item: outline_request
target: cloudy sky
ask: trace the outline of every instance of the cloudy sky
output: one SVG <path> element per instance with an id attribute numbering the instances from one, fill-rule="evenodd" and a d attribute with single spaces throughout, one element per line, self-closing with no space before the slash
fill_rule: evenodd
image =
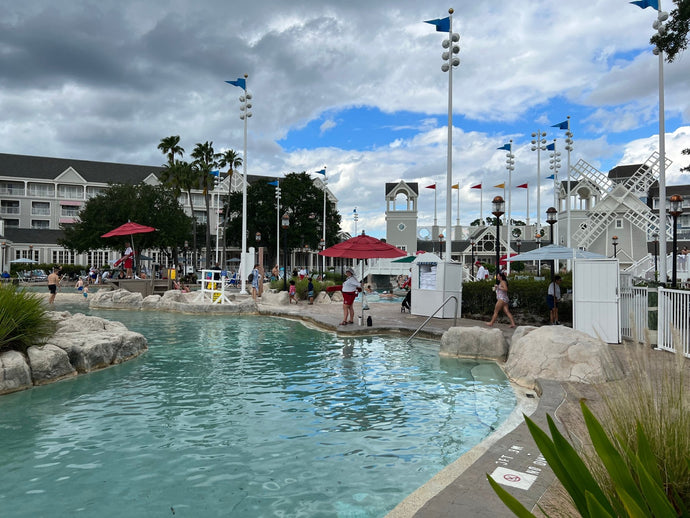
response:
<path id="1" fill-rule="evenodd" d="M 338 198 L 344 230 L 353 231 L 353 208 L 359 213 L 358 229 L 379 237 L 385 237 L 384 184 L 402 179 L 420 183 L 420 225 L 433 223 L 435 191 L 422 188 L 436 182 L 445 187 L 448 90 L 448 74 L 440 71 L 443 34 L 422 21 L 446 17 L 453 6 L 453 29 L 460 34 L 460 67 L 453 73 L 453 182 L 460 185 L 460 221 L 464 225 L 478 217 L 481 191 L 486 214 L 492 197 L 503 192 L 491 186 L 507 181 L 504 152 L 496 150 L 512 138 L 516 157 L 513 185 L 529 182 L 531 220 L 536 219 L 537 153 L 530 150 L 531 133 L 542 130 L 564 155 L 563 132 L 549 126 L 570 118 L 575 143 L 571 163 L 583 159 L 604 172 L 618 164 L 642 163 L 658 146 L 658 60 L 648 44 L 656 11 L 638 8 L 624 0 L 554 0 L 459 2 L 455 5 L 435 0 L 312 0 L 240 2 L 236 0 L 113 0 L 4 1 L 0 26 L 0 152 L 161 166 L 165 159 L 156 148 L 162 137 L 178 134 L 187 153 L 199 142 L 212 141 L 216 149 L 243 149 L 243 124 L 239 116 L 241 90 L 223 82 L 247 75 L 254 106 L 248 134 L 248 173 L 273 177 L 327 167 L 329 186 Z M 679 170 L 690 158 L 679 153 L 690 145 L 690 55 L 664 66 L 667 157 L 675 161 L 667 172 L 667 184 L 690 183 Z M 541 213 L 551 204 L 553 194 L 547 153 L 541 154 Z M 525 190 L 513 190 L 513 217 L 525 218 Z M 445 194 L 439 189 L 438 220 L 445 222 Z M 457 197 L 454 191 L 452 221 L 456 222 Z M 672 8 L 670 0 L 662 0 L 662 7 Z M 483 191 L 469 187 L 482 182 Z"/>

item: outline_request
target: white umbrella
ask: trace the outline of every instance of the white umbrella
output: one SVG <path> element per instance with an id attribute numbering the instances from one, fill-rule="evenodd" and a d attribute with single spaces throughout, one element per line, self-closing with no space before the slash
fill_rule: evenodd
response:
<path id="1" fill-rule="evenodd" d="M 32 264 L 36 264 L 39 262 L 28 258 L 18 258 L 20 259 L 16 259 L 9 262 L 12 263 L 19 263 Z"/>
<path id="2" fill-rule="evenodd" d="M 530 251 L 513 256 L 506 260 L 513 262 L 516 261 L 535 261 L 558 260 L 568 260 L 586 258 L 605 258 L 605 256 L 595 253 L 583 250 L 570 248 L 559 245 L 551 244 Z"/>

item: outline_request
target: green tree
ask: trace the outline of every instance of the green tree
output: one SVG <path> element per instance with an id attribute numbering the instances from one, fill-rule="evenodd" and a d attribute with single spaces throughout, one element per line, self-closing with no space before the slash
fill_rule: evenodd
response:
<path id="1" fill-rule="evenodd" d="M 190 236 L 191 220 L 184 212 L 174 191 L 167 186 L 153 186 L 143 183 L 138 184 L 115 184 L 86 202 L 79 214 L 79 222 L 62 226 L 64 237 L 57 242 L 66 248 L 81 253 L 91 250 L 107 248 L 115 250 L 123 250 L 130 236 L 104 238 L 100 236 L 129 221 L 157 228 L 155 232 L 137 234 L 134 238 L 135 250 L 150 249 L 158 249 L 163 253 L 168 254 L 168 249 L 178 245 Z"/>
<path id="2" fill-rule="evenodd" d="M 666 30 L 663 34 L 655 34 L 651 39 L 651 43 L 656 46 L 665 53 L 666 60 L 670 63 L 674 61 L 678 54 L 687 48 L 688 40 L 688 32 L 690 28 L 690 0 L 674 0 L 676 6 L 670 13 L 670 20 L 665 24 Z"/>
<path id="3" fill-rule="evenodd" d="M 174 136 L 170 136 L 162 139 L 157 148 L 164 154 L 166 154 L 168 159 L 168 165 L 172 167 L 175 163 L 175 156 L 179 154 L 181 158 L 184 154 L 184 150 L 179 144 L 180 138 L 179 134 Z"/>
<path id="4" fill-rule="evenodd" d="M 186 192 L 189 200 L 192 217 L 192 239 L 193 243 L 192 254 L 193 263 L 196 267 L 197 261 L 197 221 L 194 216 L 194 208 L 192 190 L 198 188 L 198 179 L 196 173 L 191 165 L 185 161 L 175 160 L 173 164 L 168 164 L 161 174 L 161 180 L 163 184 L 172 188 L 176 196 L 179 196 L 182 191 Z M 175 247 L 172 252 L 176 262 L 177 251 Z"/>
<path id="5" fill-rule="evenodd" d="M 220 154 L 219 161 L 219 168 L 229 167 L 226 176 L 230 184 L 235 171 L 243 164 L 243 160 L 236 151 L 232 149 L 229 149 Z M 227 214 L 224 210 L 223 233 L 223 250 L 225 250 L 227 243 Z M 225 251 L 222 256 L 225 257 Z"/>
<path id="6" fill-rule="evenodd" d="M 323 191 L 315 186 L 312 178 L 303 172 L 287 174 L 280 182 L 281 192 L 281 216 L 286 212 L 290 212 L 290 225 L 286 233 L 281 236 L 281 249 L 286 236 L 288 248 L 300 248 L 307 245 L 313 250 L 317 250 L 322 236 L 323 204 Z M 261 244 L 271 250 L 275 250 L 276 244 L 277 217 L 275 199 L 275 187 L 268 185 L 269 179 L 262 179 L 248 186 L 247 193 L 247 214 L 251 214 L 247 226 L 248 234 L 252 240 L 257 232 L 261 233 Z M 228 223 L 228 242 L 239 246 L 241 242 L 241 228 L 242 192 L 235 192 L 230 194 L 227 205 Z M 340 229 L 341 217 L 337 212 L 333 203 L 327 199 L 326 221 L 326 247 L 337 243 Z"/>
<path id="7" fill-rule="evenodd" d="M 199 182 L 199 186 L 203 189 L 207 215 L 206 222 L 206 246 L 205 264 L 207 268 L 211 266 L 211 230 L 210 226 L 211 220 L 210 200 L 211 196 L 210 192 L 214 186 L 216 177 L 210 173 L 218 167 L 218 161 L 221 155 L 214 152 L 213 142 L 206 141 L 205 143 L 197 143 L 191 155 L 195 160 L 193 164 Z"/>

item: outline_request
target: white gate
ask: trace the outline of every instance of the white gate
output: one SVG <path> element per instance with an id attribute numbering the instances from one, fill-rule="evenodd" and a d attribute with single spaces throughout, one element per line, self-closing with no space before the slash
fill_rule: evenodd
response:
<path id="1" fill-rule="evenodd" d="M 619 267 L 618 259 L 575 259 L 573 263 L 573 328 L 598 338 L 608 343 L 620 343 Z"/>

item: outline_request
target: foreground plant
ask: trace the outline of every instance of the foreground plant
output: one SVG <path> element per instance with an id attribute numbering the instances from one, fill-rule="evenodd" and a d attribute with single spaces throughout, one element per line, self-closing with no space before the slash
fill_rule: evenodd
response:
<path id="1" fill-rule="evenodd" d="M 614 492 L 613 496 L 607 493 L 597 481 L 588 466 L 573 447 L 558 430 L 551 416 L 546 416 L 551 438 L 525 415 L 527 426 L 539 449 L 563 486 L 570 496 L 578 512 L 585 518 L 614 517 L 690 517 L 684 501 L 675 493 L 669 497 L 666 493 L 664 481 L 648 439 L 641 426 L 636 428 L 637 448 L 636 452 L 618 443 L 624 452 L 623 455 L 609 437 L 600 423 L 583 401 L 581 406 L 585 422 L 592 444 L 610 479 Z M 494 490 L 511 511 L 519 517 L 531 517 L 535 516 L 487 474 L 489 482 Z M 686 465 L 690 465 L 690 458 L 686 457 Z"/>
<path id="2" fill-rule="evenodd" d="M 54 332 L 54 324 L 46 316 L 46 311 L 41 298 L 23 290 L 18 290 L 13 284 L 0 285 L 0 350 L 15 350 L 25 353 L 28 347 L 39 344 Z"/>

